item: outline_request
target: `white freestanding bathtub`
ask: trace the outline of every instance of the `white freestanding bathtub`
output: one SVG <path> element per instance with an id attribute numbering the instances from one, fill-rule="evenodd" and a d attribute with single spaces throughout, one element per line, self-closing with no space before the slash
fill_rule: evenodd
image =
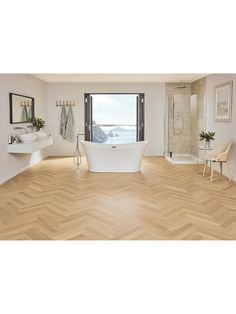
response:
<path id="1" fill-rule="evenodd" d="M 132 143 L 126 144 L 101 144 L 85 141 L 81 141 L 82 146 L 84 150 L 87 159 L 88 167 L 89 171 L 94 172 L 136 172 L 140 171 L 142 159 L 144 154 L 145 147 L 148 142 L 146 141 Z"/>

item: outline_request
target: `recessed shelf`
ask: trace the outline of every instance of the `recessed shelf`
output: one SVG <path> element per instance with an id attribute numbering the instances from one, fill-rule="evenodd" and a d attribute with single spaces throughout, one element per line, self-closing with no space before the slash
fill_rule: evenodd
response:
<path id="1" fill-rule="evenodd" d="M 19 153 L 30 154 L 38 150 L 51 145 L 53 144 L 53 138 L 47 138 L 47 139 L 39 141 L 36 141 L 31 144 L 25 144 L 21 143 L 17 144 L 9 144 L 8 147 L 8 153 Z"/>

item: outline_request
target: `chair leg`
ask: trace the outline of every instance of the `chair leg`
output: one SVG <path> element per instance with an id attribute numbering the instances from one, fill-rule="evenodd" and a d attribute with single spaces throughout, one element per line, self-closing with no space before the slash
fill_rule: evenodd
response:
<path id="1" fill-rule="evenodd" d="M 203 176 L 205 176 L 206 171 L 208 163 L 208 161 L 206 159 L 203 171 Z"/>
<path id="2" fill-rule="evenodd" d="M 222 176 L 222 161 L 220 161 L 220 172 Z"/>
<path id="3" fill-rule="evenodd" d="M 214 169 L 213 165 L 211 163 L 211 170 L 210 181 L 211 183 L 213 179 Z"/>
<path id="4" fill-rule="evenodd" d="M 229 177 L 229 181 L 231 181 L 231 179 L 229 167 L 227 160 L 226 163 L 228 171 Z"/>

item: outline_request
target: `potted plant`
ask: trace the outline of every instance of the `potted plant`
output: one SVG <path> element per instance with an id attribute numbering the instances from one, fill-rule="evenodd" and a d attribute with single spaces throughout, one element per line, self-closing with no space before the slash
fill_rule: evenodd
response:
<path id="1" fill-rule="evenodd" d="M 215 140 L 214 135 L 215 137 L 215 132 L 211 132 L 211 131 L 206 132 L 202 131 L 199 135 L 200 141 L 201 141 L 205 140 L 205 147 L 208 148 L 210 147 L 210 141 Z"/>
<path id="2" fill-rule="evenodd" d="M 35 129 L 37 135 L 37 139 L 40 140 L 45 138 L 46 136 L 46 135 L 43 131 L 43 130 L 45 127 L 46 122 L 43 119 L 34 117 L 35 118 L 30 118 L 26 121 L 29 122 L 31 122 L 33 126 Z"/>

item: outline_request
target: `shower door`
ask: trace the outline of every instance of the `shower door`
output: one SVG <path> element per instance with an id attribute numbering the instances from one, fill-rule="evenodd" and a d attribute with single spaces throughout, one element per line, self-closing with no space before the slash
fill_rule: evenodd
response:
<path id="1" fill-rule="evenodd" d="M 164 143 L 165 149 L 164 154 L 168 156 L 172 153 L 173 154 L 189 154 L 191 151 L 191 135 L 192 131 L 191 126 L 191 95 L 174 95 L 173 97 L 167 96 L 166 98 L 164 131 L 165 137 Z"/>
<path id="2" fill-rule="evenodd" d="M 166 97 L 165 106 L 164 123 L 164 155 L 167 156 L 169 155 L 169 108 L 168 110 L 169 106 L 170 97 Z"/>

